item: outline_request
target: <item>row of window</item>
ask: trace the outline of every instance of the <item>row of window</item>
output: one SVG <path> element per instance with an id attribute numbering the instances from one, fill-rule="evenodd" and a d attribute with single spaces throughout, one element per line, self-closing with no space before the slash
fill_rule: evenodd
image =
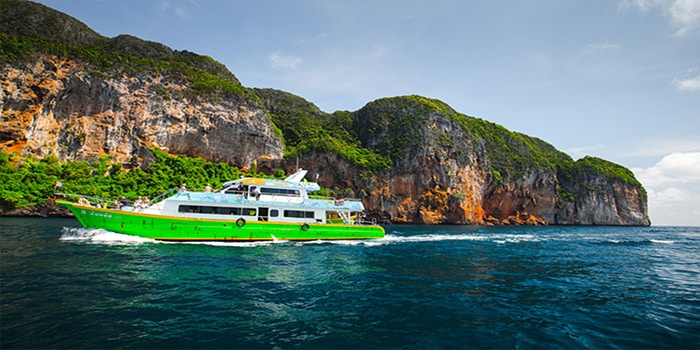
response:
<path id="1" fill-rule="evenodd" d="M 255 216 L 257 212 L 255 208 L 247 208 L 227 207 L 207 206 L 185 205 L 179 205 L 178 211 L 182 213 L 196 213 L 209 214 L 232 215 L 240 215 Z"/>
<path id="2" fill-rule="evenodd" d="M 280 195 L 295 196 L 299 196 L 300 194 L 299 190 L 297 189 L 272 188 L 270 188 L 262 187 L 260 191 L 261 191 L 262 194 L 273 195 Z"/>
<path id="3" fill-rule="evenodd" d="M 245 216 L 253 216 L 257 215 L 256 208 L 221 207 L 213 206 L 182 205 L 180 204 L 178 211 L 182 213 L 192 213 L 211 214 Z M 308 218 L 312 219 L 315 218 L 314 211 L 288 210 L 283 210 L 284 217 L 293 218 Z M 268 217 L 278 217 L 280 212 L 276 209 L 270 209 Z"/>
<path id="4" fill-rule="evenodd" d="M 284 210 L 284 217 L 297 218 L 308 218 L 312 219 L 315 217 L 313 211 L 309 211 L 289 210 Z"/>

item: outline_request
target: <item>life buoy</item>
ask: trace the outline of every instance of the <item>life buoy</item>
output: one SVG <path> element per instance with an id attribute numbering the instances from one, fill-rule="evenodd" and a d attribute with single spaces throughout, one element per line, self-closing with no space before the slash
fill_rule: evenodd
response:
<path id="1" fill-rule="evenodd" d="M 308 231 L 310 227 L 307 223 L 304 223 L 301 227 L 302 230 L 304 231 Z"/>
<path id="2" fill-rule="evenodd" d="M 243 227 L 246 223 L 245 219 L 241 217 L 236 220 L 236 225 L 239 227 Z"/>

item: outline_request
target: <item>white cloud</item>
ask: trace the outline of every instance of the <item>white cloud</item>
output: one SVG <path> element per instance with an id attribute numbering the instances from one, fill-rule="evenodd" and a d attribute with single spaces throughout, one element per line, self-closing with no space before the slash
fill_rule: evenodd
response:
<path id="1" fill-rule="evenodd" d="M 177 15 L 181 18 L 186 19 L 190 19 L 190 15 L 189 10 L 183 7 L 175 7 L 174 10 Z"/>
<path id="2" fill-rule="evenodd" d="M 700 24 L 700 0 L 677 0 L 673 2 L 668 10 L 673 24 L 680 28 L 676 34 L 679 35 L 684 35 L 696 27 Z"/>
<path id="3" fill-rule="evenodd" d="M 674 202 L 678 202 L 688 200 L 688 195 L 686 191 L 682 189 L 674 187 L 670 187 L 657 192 L 650 190 L 648 191 L 650 199 L 657 207 L 663 207 L 668 205 Z"/>
<path id="4" fill-rule="evenodd" d="M 628 7 L 636 8 L 643 12 L 647 12 L 653 7 L 657 6 L 664 3 L 669 1 L 663 0 L 622 0 L 619 4 L 619 8 L 630 8 Z"/>
<path id="5" fill-rule="evenodd" d="M 646 186 L 654 188 L 664 185 L 682 184 L 687 183 L 696 182 L 700 183 L 700 152 L 688 152 L 686 153 L 673 153 L 665 156 L 657 163 L 651 167 L 647 168 L 634 168 L 633 170 L 640 181 Z"/>
<path id="6" fill-rule="evenodd" d="M 700 218 L 697 214 L 700 210 L 700 152 L 686 152 L 684 153 L 674 153 L 667 155 L 654 165 L 648 168 L 633 168 L 636 177 L 645 187 L 648 193 L 649 213 L 653 223 L 661 225 L 690 225 L 695 226 L 700 225 Z"/>
<path id="7" fill-rule="evenodd" d="M 667 17 L 673 26 L 679 28 L 674 35 L 683 36 L 688 34 L 700 27 L 700 0 L 623 0 L 618 3 L 618 7 L 622 9 L 627 8 L 636 8 L 643 12 L 647 12 L 655 8 L 659 8 L 662 13 Z"/>
<path id="8" fill-rule="evenodd" d="M 301 57 L 285 55 L 278 53 L 273 53 L 269 55 L 269 59 L 274 67 L 279 68 L 296 69 L 304 61 Z"/>
<path id="9" fill-rule="evenodd" d="M 686 91 L 691 91 L 700 90 L 700 75 L 698 76 L 693 78 L 685 79 L 677 79 L 673 81 L 673 85 L 679 90 Z"/>
<path id="10" fill-rule="evenodd" d="M 592 49 L 605 50 L 613 50 L 620 49 L 620 45 L 614 44 L 605 43 L 601 44 L 590 44 L 589 43 L 588 48 Z"/>
<path id="11" fill-rule="evenodd" d="M 188 20 L 192 18 L 191 17 L 189 7 L 198 7 L 198 3 L 195 1 L 186 1 L 186 4 L 180 3 L 174 4 L 173 1 L 161 1 L 160 6 L 161 10 L 166 11 L 172 10 L 176 15 L 182 19 Z"/>

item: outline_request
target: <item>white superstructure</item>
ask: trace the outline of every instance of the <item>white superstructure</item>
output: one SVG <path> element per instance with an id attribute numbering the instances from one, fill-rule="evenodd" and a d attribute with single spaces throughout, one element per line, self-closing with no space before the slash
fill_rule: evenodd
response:
<path id="1" fill-rule="evenodd" d="M 317 183 L 304 181 L 307 170 L 301 169 L 283 180 L 256 178 L 246 178 L 225 182 L 221 190 L 214 192 L 179 192 L 154 205 L 142 210 L 144 213 L 195 218 L 229 220 L 240 217 L 244 220 L 278 222 L 327 223 L 359 224 L 365 207 L 359 199 L 312 198 L 308 194 L 321 189 Z"/>

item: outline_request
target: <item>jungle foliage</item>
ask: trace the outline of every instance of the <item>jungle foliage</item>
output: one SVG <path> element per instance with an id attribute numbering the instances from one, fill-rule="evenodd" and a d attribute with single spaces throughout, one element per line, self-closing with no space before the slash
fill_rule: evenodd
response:
<path id="1" fill-rule="evenodd" d="M 576 161 L 577 171 L 582 174 L 604 174 L 607 178 L 621 181 L 625 183 L 636 185 L 642 188 L 642 184 L 636 179 L 632 171 L 618 164 L 599 158 L 590 156 L 586 156 Z"/>
<path id="2" fill-rule="evenodd" d="M 459 113 L 443 102 L 438 100 L 414 95 L 382 99 L 372 102 L 359 111 L 355 130 L 363 141 L 371 145 L 373 150 L 394 160 L 405 157 L 407 149 L 419 147 L 424 138 L 422 134 L 427 127 L 426 122 L 430 114 L 437 113 L 457 122 L 476 142 L 483 143 L 493 175 L 499 182 L 520 176 L 533 167 L 546 167 L 554 169 L 567 164 L 573 164 L 573 160 L 566 154 L 557 150 L 551 145 L 540 139 L 510 131 L 500 125 Z"/>
<path id="3" fill-rule="evenodd" d="M 418 96 L 401 96 L 403 97 L 382 98 L 369 103 L 355 113 L 355 117 L 351 128 L 365 146 L 396 163 L 409 158 L 410 151 L 422 148 L 425 137 L 423 133 L 430 113 L 434 112 L 433 108 L 421 100 L 417 102 Z"/>
<path id="4" fill-rule="evenodd" d="M 197 55 L 185 51 L 175 52 L 171 55 L 157 59 L 117 51 L 108 39 L 90 46 L 80 45 L 70 45 L 56 41 L 10 35 L 0 32 L 0 62 L 8 62 L 28 60 L 34 57 L 39 52 L 50 54 L 63 58 L 77 59 L 89 64 L 91 74 L 102 76 L 136 75 L 142 73 L 154 73 L 168 76 L 170 80 L 187 82 L 190 86 L 189 94 L 213 97 L 245 97 L 253 100 L 257 100 L 254 94 L 248 89 L 242 86 L 233 75 L 228 72 L 224 67 L 210 57 Z M 167 93 L 178 93 L 172 90 Z"/>
<path id="5" fill-rule="evenodd" d="M 351 126 L 355 117 L 348 111 L 338 111 L 332 114 L 327 114 L 311 103 L 302 98 L 286 92 L 272 89 L 255 89 L 256 94 L 260 97 L 269 113 L 275 126 L 281 130 L 285 148 L 285 157 L 290 158 L 303 156 L 312 152 L 331 152 L 337 154 L 345 160 L 361 168 L 371 171 L 385 170 L 391 167 L 391 159 L 362 146 Z"/>
<path id="6" fill-rule="evenodd" d="M 271 177 L 264 174 L 246 173 L 225 163 L 213 163 L 200 158 L 170 155 L 157 149 L 151 149 L 155 157 L 154 163 L 147 168 L 124 169 L 121 164 L 111 160 L 109 156 L 105 156 L 94 162 L 79 161 L 75 162 L 60 162 L 56 156 L 49 155 L 40 160 L 20 157 L 15 153 L 0 153 L 0 198 L 17 208 L 36 205 L 54 196 L 57 182 L 63 184 L 58 192 L 78 194 L 115 199 L 122 195 L 131 201 L 141 194 L 153 198 L 185 183 L 188 189 L 201 190 L 209 183 L 215 189 L 220 188 L 223 182 L 246 176 Z M 284 171 L 277 171 L 276 177 L 284 177 Z"/>

